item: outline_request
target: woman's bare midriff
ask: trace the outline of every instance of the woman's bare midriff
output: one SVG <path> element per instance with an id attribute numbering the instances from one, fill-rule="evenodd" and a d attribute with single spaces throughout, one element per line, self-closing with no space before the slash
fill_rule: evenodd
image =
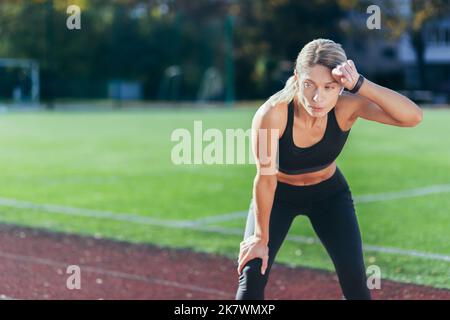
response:
<path id="1" fill-rule="evenodd" d="M 332 177 L 336 170 L 336 164 L 334 160 L 329 166 L 321 170 L 313 172 L 301 174 L 293 175 L 286 174 L 279 171 L 277 173 L 277 180 L 281 182 L 293 185 L 302 186 L 317 184 L 318 183 Z"/>

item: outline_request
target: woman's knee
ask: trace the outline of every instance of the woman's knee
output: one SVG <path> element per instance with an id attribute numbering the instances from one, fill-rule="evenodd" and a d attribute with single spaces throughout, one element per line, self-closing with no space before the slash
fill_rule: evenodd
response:
<path id="1" fill-rule="evenodd" d="M 242 270 L 242 272 L 239 276 L 239 285 L 238 290 L 236 296 L 236 300 L 264 300 L 264 291 L 267 281 L 269 270 L 268 268 L 263 276 L 261 272 L 262 261 L 259 257 L 251 260 L 246 264 Z"/>

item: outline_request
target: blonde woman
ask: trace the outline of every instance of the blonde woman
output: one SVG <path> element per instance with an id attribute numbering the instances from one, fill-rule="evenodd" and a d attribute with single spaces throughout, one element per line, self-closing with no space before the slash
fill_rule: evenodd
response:
<path id="1" fill-rule="evenodd" d="M 361 238 L 351 191 L 344 175 L 336 165 L 336 159 L 343 148 L 353 125 L 358 118 L 401 127 L 413 127 L 422 121 L 422 110 L 405 96 L 370 81 L 359 74 L 353 61 L 348 59 L 341 45 L 329 39 L 315 39 L 304 46 L 298 56 L 293 74 L 282 90 L 270 97 L 268 101 L 257 110 L 252 122 L 252 147 L 256 161 L 257 171 L 253 186 L 253 195 L 245 229 L 244 239 L 240 244 L 238 267 L 239 278 L 236 300 L 262 300 L 270 271 L 276 255 L 286 236 L 293 220 L 298 215 L 308 216 L 314 230 L 326 249 L 334 265 L 343 294 L 344 299 L 372 299 L 367 285 Z M 274 131 L 277 139 L 275 148 L 269 143 L 265 149 L 266 157 L 262 162 L 261 140 L 268 141 Z M 276 170 L 266 170 L 276 164 Z M 344 90 L 351 92 L 343 94 Z"/>

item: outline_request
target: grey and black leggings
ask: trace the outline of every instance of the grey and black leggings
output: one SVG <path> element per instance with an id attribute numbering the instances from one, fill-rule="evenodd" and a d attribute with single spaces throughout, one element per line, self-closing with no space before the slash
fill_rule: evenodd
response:
<path id="1" fill-rule="evenodd" d="M 348 183 L 337 166 L 336 170 L 332 177 L 313 185 L 297 186 L 284 183 L 278 181 L 270 217 L 269 228 L 269 240 L 268 244 L 269 252 L 268 266 L 264 275 L 260 273 L 262 260 L 258 258 L 252 259 L 246 263 L 239 278 L 238 287 L 236 295 L 236 300 L 263 300 L 265 287 L 276 255 L 283 242 L 294 219 L 298 215 L 304 215 L 308 217 L 314 230 L 327 251 L 333 262 L 339 281 L 345 299 L 371 299 L 371 295 L 366 283 L 366 277 L 361 238 L 360 232 L 356 216 L 351 192 Z M 244 239 L 254 233 L 254 218 L 253 205 L 251 205 L 247 218 Z"/>

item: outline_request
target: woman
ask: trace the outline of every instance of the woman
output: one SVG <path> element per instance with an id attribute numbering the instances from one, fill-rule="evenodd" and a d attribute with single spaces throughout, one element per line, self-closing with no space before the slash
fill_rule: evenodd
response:
<path id="1" fill-rule="evenodd" d="M 353 125 L 358 118 L 401 127 L 413 127 L 422 121 L 422 110 L 405 96 L 369 81 L 359 74 L 352 60 L 348 60 L 340 44 L 327 39 L 315 39 L 304 46 L 297 58 L 294 73 L 287 81 L 284 89 L 275 94 L 257 110 L 252 122 L 252 148 L 256 160 L 257 172 L 254 182 L 252 204 L 248 215 L 244 238 L 240 245 L 238 273 L 240 281 L 235 299 L 264 299 L 264 292 L 271 267 L 294 218 L 299 214 L 307 216 L 334 264 L 342 291 L 345 299 L 372 299 L 367 285 L 361 238 L 351 191 L 343 174 L 336 165 L 336 159 L 344 146 Z M 277 138 L 275 144 L 261 144 L 270 139 L 271 135 Z M 276 164 L 278 170 L 270 170 Z M 345 89 L 351 93 L 342 94 Z"/>

